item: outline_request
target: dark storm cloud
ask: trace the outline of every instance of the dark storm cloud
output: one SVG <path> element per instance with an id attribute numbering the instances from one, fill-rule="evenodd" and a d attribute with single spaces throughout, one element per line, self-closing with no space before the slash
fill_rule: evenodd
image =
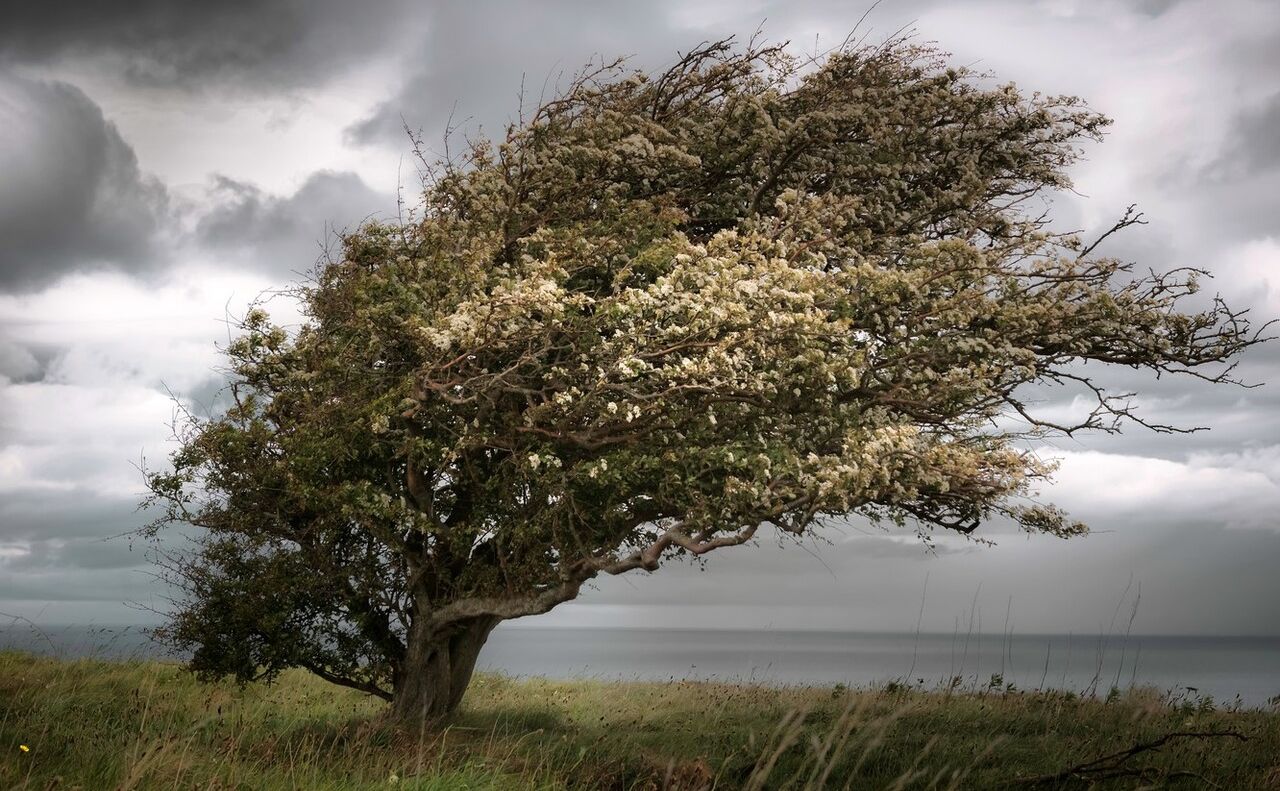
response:
<path id="1" fill-rule="evenodd" d="M 1100 365 L 1076 366 L 1072 371 L 1090 376 L 1111 394 L 1137 393 L 1131 401 L 1136 415 L 1145 421 L 1177 428 L 1174 433 L 1156 432 L 1130 420 L 1124 423 L 1120 434 L 1080 433 L 1071 438 L 1057 437 L 1048 446 L 1059 450 L 1092 450 L 1173 459 L 1182 458 L 1188 452 L 1232 449 L 1280 437 L 1280 384 L 1276 342 L 1249 349 L 1240 368 L 1233 374 L 1258 387 L 1211 383 L 1189 376 L 1164 376 L 1158 379 L 1148 372 L 1120 368 L 1108 369 Z M 1032 413 L 1057 422 L 1081 421 L 1096 402 L 1082 387 L 1027 388 L 1021 395 L 1032 408 Z"/>
<path id="2" fill-rule="evenodd" d="M 50 571 L 68 572 L 74 569 L 108 570 L 129 568 L 147 565 L 149 561 L 145 545 L 132 543 L 123 538 L 109 538 L 88 537 L 67 540 L 61 539 L 40 540 L 27 545 L 25 553 L 0 562 L 0 567 L 11 573 L 44 573 Z"/>
<path id="3" fill-rule="evenodd" d="M 153 577 L 150 571 L 141 568 L 131 569 L 63 569 L 41 573 L 14 573 L 6 582 L 3 601 L 71 602 L 134 601 L 145 598 L 149 592 Z"/>
<path id="4" fill-rule="evenodd" d="M 7 380 L 13 382 L 24 382 L 38 380 L 43 373 L 44 367 L 41 362 L 27 347 L 0 339 L 0 381 Z"/>
<path id="5" fill-rule="evenodd" d="M 1134 633 L 1274 634 L 1280 631 L 1280 610 L 1274 607 L 1274 560 L 1280 556 L 1280 532 L 1230 530 L 1208 522 L 1179 525 L 1136 519 L 1115 530 L 1065 541 L 1043 536 L 996 535 L 996 546 L 959 545 L 969 551 L 919 556 L 906 563 L 865 553 L 867 546 L 854 541 L 804 550 L 794 546 L 726 549 L 709 555 L 705 574 L 694 564 L 668 563 L 655 575 L 624 575 L 601 580 L 572 605 L 551 614 L 545 623 L 573 623 L 587 606 L 618 606 L 636 609 L 635 621 L 647 625 L 706 627 L 717 622 L 698 610 L 701 605 L 729 605 L 738 615 L 737 626 L 758 627 L 777 620 L 777 607 L 791 607 L 786 616 L 789 628 L 826 628 L 907 632 L 915 629 L 919 617 L 924 632 L 949 632 L 958 617 L 962 627 L 971 612 L 996 632 L 1009 607 L 1015 632 L 1107 632 L 1107 622 L 1130 585 L 1141 585 L 1141 602 Z"/>
<path id="6" fill-rule="evenodd" d="M 1158 433 L 1129 422 L 1118 436 L 1096 433 L 1056 439 L 1051 446 L 1066 450 L 1095 450 L 1170 459 L 1183 458 L 1189 452 L 1236 448 L 1280 437 L 1280 341 L 1250 347 L 1241 356 L 1231 377 L 1247 386 L 1210 383 L 1189 374 L 1156 376 L 1150 371 L 1095 363 L 1073 366 L 1072 372 L 1089 377 L 1112 394 L 1131 393 L 1138 417 L 1180 429 L 1209 428 L 1191 433 Z M 1220 195 L 1207 176 L 1181 171 L 1167 189 L 1181 204 L 1193 206 L 1200 217 L 1220 219 L 1196 222 L 1195 246 L 1183 244 L 1185 228 L 1179 227 L 1178 213 L 1168 206 L 1150 206 L 1145 202 L 1160 195 L 1134 195 L 1147 221 L 1107 237 L 1096 253 L 1132 263 L 1134 277 L 1185 266 L 1208 270 L 1209 276 L 1200 278 L 1201 292 L 1181 301 L 1183 311 L 1209 309 L 1214 295 L 1221 295 L 1233 310 L 1245 309 L 1255 329 L 1280 316 L 1273 296 L 1257 279 L 1261 273 L 1239 269 L 1240 243 L 1278 221 L 1279 215 L 1267 212 L 1264 206 L 1277 200 L 1275 196 L 1240 197 L 1224 184 Z M 1093 405 L 1092 395 L 1076 383 L 1060 387 L 1028 389 L 1020 394 L 1035 407 L 1033 411 L 1062 423 L 1067 415 L 1081 419 Z M 1082 202 L 1056 202 L 1054 215 L 1068 218 L 1058 228 L 1070 228 Z M 1280 178 L 1258 178 L 1260 193 L 1280 191 Z M 1197 371 L 1207 375 L 1221 373 L 1225 366 L 1214 366 Z M 1094 226 L 1083 237 L 1092 242 L 1102 230 Z M 1108 226 L 1115 217 L 1106 214 L 1098 224 Z M 1265 335 L 1278 335 L 1280 327 L 1273 327 Z M 1234 189 L 1241 184 L 1238 178 L 1230 182 Z"/>
<path id="7" fill-rule="evenodd" d="M 1170 159 L 1162 173 L 1154 174 L 1154 185 L 1166 194 L 1180 194 L 1201 210 L 1196 223 L 1205 239 L 1226 241 L 1280 235 L 1280 136 L 1276 132 L 1280 119 L 1280 98 L 1270 77 L 1280 71 L 1280 7 L 1267 7 L 1256 15 L 1255 26 L 1247 31 L 1236 31 L 1215 41 L 1216 60 L 1226 68 L 1214 78 L 1221 93 L 1256 97 L 1236 100 L 1229 105 L 1230 128 L 1206 166 L 1190 167 L 1180 158 Z M 1259 97 L 1258 86 L 1267 92 Z"/>
<path id="8" fill-rule="evenodd" d="M 0 498 L 0 601 L 100 601 L 117 602 L 145 598 L 151 591 L 156 568 L 153 545 L 132 535 L 155 515 L 140 510 L 134 498 L 104 496 L 85 489 L 59 490 L 24 489 L 7 491 Z M 170 552 L 184 543 L 179 536 L 173 533 L 165 545 Z"/>
<path id="9" fill-rule="evenodd" d="M 238 256 L 257 269 L 275 274 L 306 273 L 322 258 L 341 232 L 354 229 L 367 219 L 395 217 L 395 197 L 376 193 L 354 173 L 322 171 L 311 175 L 294 194 L 287 196 L 269 195 L 254 185 L 223 177 L 217 179 L 211 194 L 212 205 L 199 221 L 196 230 L 198 242 L 209 249 Z"/>
<path id="10" fill-rule="evenodd" d="M 1154 17 L 1157 17 L 1169 11 L 1184 1 L 1182 0 L 1131 0 L 1134 7 L 1139 11 Z"/>
<path id="11" fill-rule="evenodd" d="M 1236 240 L 1280 235 L 1280 181 L 1274 169 L 1270 171 L 1252 171 L 1232 180 L 1217 179 L 1177 186 L 1195 191 L 1203 210 L 1202 218 L 1207 237 L 1220 239 L 1225 243 Z"/>
<path id="12" fill-rule="evenodd" d="M 228 386 L 229 382 L 226 376 L 218 374 L 208 377 L 194 386 L 174 395 L 190 403 L 190 410 L 198 417 L 213 417 L 224 413 L 234 402 Z"/>
<path id="13" fill-rule="evenodd" d="M 105 497 L 87 489 L 37 489 L 7 490 L 0 498 L 0 543 L 50 540 L 98 539 L 130 533 L 146 523 L 147 517 L 137 511 L 138 501 L 131 498 Z M 138 480 L 141 491 L 142 480 L 139 474 Z"/>
<path id="14" fill-rule="evenodd" d="M 1242 36 L 1238 36 L 1222 54 L 1222 60 L 1252 81 L 1275 74 L 1280 70 L 1280 10 L 1272 4 L 1248 6 L 1254 25 Z M 1273 85 L 1274 79 L 1269 83 L 1264 80 L 1263 86 Z"/>
<path id="15" fill-rule="evenodd" d="M 94 102 L 73 85 L 0 75 L 0 129 L 5 130 L 0 150 L 0 250 L 0 291 L 31 291 L 49 284 L 72 270 L 108 267 L 140 272 L 154 263 L 155 241 L 168 207 L 166 188 L 140 171 L 134 152 Z"/>
<path id="16" fill-rule="evenodd" d="M 131 539 L 131 534 L 150 520 L 149 514 L 138 510 L 138 500 L 125 497 L 107 497 L 87 489 L 30 489 L 9 490 L 0 495 L 0 601 L 120 601 L 144 598 L 149 592 L 155 569 L 149 543 Z"/>
<path id="17" fill-rule="evenodd" d="M 1238 114 L 1217 156 L 1205 168 L 1188 169 L 1175 163 L 1157 182 L 1163 189 L 1194 194 L 1195 203 L 1202 208 L 1203 227 L 1206 238 L 1225 240 L 1280 236 L 1280 133 L 1280 92 L 1261 103 Z M 1271 70 L 1280 69 L 1279 62 Z"/>
<path id="18" fill-rule="evenodd" d="M 1280 93 L 1275 93 L 1259 106 L 1251 108 L 1238 116 L 1221 158 L 1210 169 L 1209 176 L 1218 180 L 1233 180 L 1278 168 L 1280 162 Z"/>
<path id="19" fill-rule="evenodd" d="M 102 58 L 137 85 L 199 89 L 225 85 L 254 90 L 317 84 L 370 55 L 384 51 L 397 30 L 406 27 L 406 10 L 400 0 L 371 0 L 359 3 L 297 0 L 220 0 L 216 2 L 173 2 L 169 0 L 135 0 L 109 3 L 96 0 L 75 0 L 53 4 L 7 3 L 0 31 L 0 63 L 46 64 L 73 58 Z"/>
<path id="20" fill-rule="evenodd" d="M 1236 144 L 1250 166 L 1256 169 L 1271 169 L 1280 165 L 1280 93 L 1272 95 L 1264 105 L 1246 114 L 1240 119 Z"/>

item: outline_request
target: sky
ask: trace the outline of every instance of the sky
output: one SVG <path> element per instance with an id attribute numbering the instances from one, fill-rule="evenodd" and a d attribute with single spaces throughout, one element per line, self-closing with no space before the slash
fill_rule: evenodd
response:
<path id="1" fill-rule="evenodd" d="M 464 131 L 500 130 L 526 97 L 550 90 L 594 55 L 626 55 L 637 68 L 659 68 L 699 42 L 755 32 L 805 52 L 840 42 L 858 23 L 873 42 L 905 27 L 965 64 L 1031 91 L 1079 95 L 1116 122 L 1071 171 L 1075 189 L 1054 198 L 1056 227 L 1099 234 L 1135 202 L 1149 222 L 1111 238 L 1101 252 L 1157 269 L 1196 265 L 1216 274 L 1209 286 L 1261 321 L 1280 316 L 1280 2 L 1258 0 L 883 0 L 867 13 L 870 2 L 731 0 L 631 2 L 462 2 L 250 0 L 210 3 L 76 1 L 10 6 L 0 27 L 0 612 L 44 623 L 141 623 L 165 603 L 142 548 L 121 537 L 145 522 L 139 464 L 164 462 L 176 398 L 197 412 L 214 407 L 227 317 L 310 270 L 337 232 L 370 217 L 394 218 L 399 194 L 411 201 L 417 178 L 406 126 L 437 142 L 450 122 Z M 708 555 L 705 567 L 674 562 L 649 577 L 640 572 L 602 581 L 579 599 L 527 625 L 1095 633 L 1128 629 L 1145 634 L 1280 634 L 1280 348 L 1280 342 L 1250 349 L 1238 372 L 1253 389 L 1104 372 L 1114 387 L 1138 391 L 1140 412 L 1153 421 L 1213 430 L 1172 436 L 1130 427 L 1123 434 L 1053 441 L 1041 453 L 1062 460 L 1056 482 L 1040 494 L 1090 523 L 1094 534 L 1068 541 L 992 528 L 979 534 L 994 546 L 941 535 L 930 553 L 913 537 L 849 521 L 797 543 L 769 540 Z M 1070 394 L 1044 392 L 1042 410 L 1071 412 Z M 269 306 L 283 322 L 297 321 L 294 307 L 277 298 Z"/>

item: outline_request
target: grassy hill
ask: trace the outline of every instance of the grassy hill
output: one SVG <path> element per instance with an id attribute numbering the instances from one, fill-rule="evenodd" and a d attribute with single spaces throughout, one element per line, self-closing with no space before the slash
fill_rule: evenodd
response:
<path id="1" fill-rule="evenodd" d="M 1216 710 L 1208 701 L 1172 701 L 1142 690 L 1099 700 L 1062 693 L 770 687 L 673 681 L 669 683 L 521 680 L 479 675 L 454 722 L 431 733 L 404 733 L 381 719 L 385 704 L 299 672 L 286 674 L 273 686 L 201 685 L 177 666 L 158 662 L 66 661 L 0 652 L 0 789 L 507 789 L 896 788 L 900 789 L 1145 787 L 1250 789 L 1280 788 L 1280 716 L 1272 712 Z"/>

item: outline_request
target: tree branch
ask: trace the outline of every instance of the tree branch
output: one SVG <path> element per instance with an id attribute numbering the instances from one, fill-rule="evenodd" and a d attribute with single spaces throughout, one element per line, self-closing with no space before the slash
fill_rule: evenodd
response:
<path id="1" fill-rule="evenodd" d="M 384 690 L 371 682 L 358 681 L 335 674 L 312 662 L 300 662 L 301 666 L 323 679 L 332 683 L 358 690 L 375 696 L 387 701 L 391 701 L 393 697 L 391 693 Z"/>

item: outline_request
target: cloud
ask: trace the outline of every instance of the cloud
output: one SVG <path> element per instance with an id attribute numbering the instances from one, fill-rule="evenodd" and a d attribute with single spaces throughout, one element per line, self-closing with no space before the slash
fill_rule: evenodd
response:
<path id="1" fill-rule="evenodd" d="M 243 303 L 265 288 L 267 280 L 221 270 L 186 267 L 143 282 L 116 272 L 77 273 L 34 295 L 0 295 L 0 361 L 5 365 L 0 391 L 0 611 L 25 613 L 40 619 L 82 623 L 90 618 L 134 622 L 143 616 L 120 603 L 127 600 L 147 601 L 163 590 L 148 574 L 152 569 L 142 547 L 114 537 L 134 532 L 153 517 L 137 508 L 144 491 L 142 474 L 134 467 L 144 455 L 151 466 L 164 465 L 175 407 L 165 386 L 182 396 L 185 406 L 206 413 L 221 386 L 215 342 L 226 337 L 225 312 L 243 310 Z M 285 321 L 298 319 L 283 300 L 274 306 Z"/>
<path id="2" fill-rule="evenodd" d="M 443 3 L 432 7 L 427 36 L 408 60 L 407 77 L 394 95 L 348 129 L 348 139 L 358 144 L 385 143 L 402 148 L 408 147 L 403 125 L 422 130 L 429 147 L 441 140 L 449 118 L 464 131 L 474 132 L 480 127 L 490 137 L 500 136 L 507 121 L 516 119 L 523 80 L 526 110 L 533 110 L 545 88 L 547 98 L 554 94 L 557 78 L 562 85 L 596 54 L 608 59 L 635 54 L 633 65 L 651 67 L 675 60 L 677 49 L 688 49 L 705 38 L 696 31 L 681 30 L 669 14 L 670 4 L 553 2 L 533 4 L 509 3 L 497 14 L 492 6 L 475 3 Z M 734 31 L 721 29 L 717 37 Z"/>
<path id="3" fill-rule="evenodd" d="M 74 0 L 58 4 L 56 10 L 31 3 L 8 5 L 0 32 L 0 63 L 54 64 L 71 59 L 98 59 L 136 85 L 200 91 L 215 86 L 249 90 L 279 89 L 320 83 L 393 44 L 402 32 L 414 29 L 412 7 L 397 0 L 372 0 L 358 4 L 327 0 L 222 0 L 214 2 L 176 4 L 165 0 L 131 0 L 119 3 Z"/>
<path id="4" fill-rule="evenodd" d="M 1046 498 L 1070 510 L 1076 516 L 1097 525 L 1130 525 L 1139 522 L 1155 526 L 1213 524 L 1228 528 L 1280 530 L 1280 469 L 1275 462 L 1280 446 L 1271 446 L 1246 453 L 1222 454 L 1195 454 L 1183 462 L 1137 456 L 1091 452 L 1062 454 L 1055 484 L 1045 490 Z"/>
<path id="5" fill-rule="evenodd" d="M 41 371 L 41 365 L 35 356 L 27 349 L 19 345 L 0 339 L 0 382 L 7 384 L 12 381 L 25 381 L 39 375 Z"/>
<path id="6" fill-rule="evenodd" d="M 322 171 L 310 175 L 296 192 L 288 196 L 271 195 L 250 184 L 223 177 L 216 179 L 211 194 L 211 205 L 199 219 L 195 229 L 196 243 L 216 253 L 231 254 L 254 269 L 276 275 L 309 270 L 343 230 L 353 230 L 366 220 L 394 217 L 395 197 L 376 193 L 356 173 Z"/>
<path id="7" fill-rule="evenodd" d="M 36 347 L 43 358 L 39 376 L 13 377 L 0 388 L 0 490 L 5 498 L 26 491 L 53 497 L 55 513 L 64 503 L 55 493 L 87 489 L 106 496 L 135 496 L 141 490 L 142 478 L 131 465 L 144 453 L 156 461 L 167 452 L 174 407 L 170 390 L 199 414 L 211 407 L 223 380 L 216 343 L 227 338 L 226 316 L 242 313 L 246 304 L 270 284 L 268 279 L 241 273 L 183 267 L 146 283 L 115 273 L 77 274 L 36 295 L 0 295 L 0 323 L 6 337 L 5 347 L 17 348 L 21 364 L 31 364 L 20 352 Z M 284 298 L 269 303 L 282 323 L 298 322 L 297 306 Z M 12 525 L 0 519 L 0 540 Z"/>
<path id="8" fill-rule="evenodd" d="M 123 419 L 112 405 L 124 408 L 148 391 L 167 401 L 166 387 L 181 395 L 200 393 L 207 399 L 216 389 L 211 382 L 221 379 L 216 343 L 227 339 L 227 315 L 243 312 L 245 304 L 270 285 L 270 280 L 234 271 L 180 267 L 143 281 L 117 273 L 77 273 L 36 294 L 0 295 L 0 360 L 13 357 L 13 371 L 1 371 L 11 382 L 0 390 L 0 442 L 20 431 L 25 435 L 39 434 L 42 442 L 64 439 L 74 425 L 97 437 L 113 436 L 114 424 L 99 424 L 91 430 L 92 420 Z M 272 301 L 284 322 L 297 321 L 297 315 L 285 299 Z M 154 419 L 159 426 L 169 412 Z M 26 376 L 13 375 L 23 369 Z"/>
<path id="9" fill-rule="evenodd" d="M 1276 380 L 1275 343 L 1249 349 L 1241 367 L 1234 373 L 1249 383 L 1271 383 L 1249 388 L 1226 384 L 1216 385 L 1188 376 L 1166 376 L 1157 380 L 1151 373 L 1126 370 L 1106 370 L 1096 365 L 1073 367 L 1075 373 L 1087 373 L 1113 393 L 1138 393 L 1131 403 L 1137 415 L 1145 420 L 1185 429 L 1202 428 L 1190 433 L 1161 433 L 1133 423 L 1124 424 L 1119 434 L 1096 433 L 1054 438 L 1043 445 L 1048 453 L 1090 451 L 1181 460 L 1187 453 L 1229 449 L 1275 441 L 1280 435 L 1280 385 Z M 1093 405 L 1089 398 L 1070 388 L 1042 388 L 1022 393 L 1033 406 L 1033 414 L 1059 422 L 1082 418 Z"/>
<path id="10" fill-rule="evenodd" d="M 1244 448 L 1232 452 L 1204 453 L 1194 453 L 1189 456 L 1188 463 L 1193 469 L 1206 468 L 1231 469 L 1259 475 L 1273 486 L 1280 486 L 1280 444 L 1260 447 Z M 1271 525 L 1280 530 L 1280 515 L 1271 509 L 1268 513 Z"/>
<path id="11" fill-rule="evenodd" d="M 6 498 L 17 492 L 40 492 L 59 500 L 62 493 L 84 488 L 106 495 L 128 496 L 142 491 L 142 477 L 130 464 L 138 461 L 145 449 L 163 450 L 169 433 L 166 421 L 172 417 L 175 408 L 166 394 L 135 384 L 104 386 L 39 383 L 6 386 L 0 393 L 0 443 L 0 491 Z"/>
<path id="12" fill-rule="evenodd" d="M 41 542 L 79 542 L 83 540 L 96 540 L 133 531 L 145 522 L 145 517 L 137 513 L 138 500 L 130 496 L 105 495 L 83 486 L 75 486 L 56 493 L 29 488 L 5 491 L 0 500 L 0 546 L 23 548 L 22 554 L 26 554 L 26 546 Z"/>
<path id="13" fill-rule="evenodd" d="M 0 308 L 0 596 L 0 610 L 74 621 L 105 613 L 130 618 L 116 603 L 160 590 L 131 568 L 146 558 L 101 537 L 128 531 L 147 519 L 133 510 L 141 481 L 130 465 L 142 450 L 159 462 L 172 409 L 163 383 L 191 401 L 212 402 L 221 384 L 213 342 L 227 337 L 223 314 L 314 263 L 334 231 L 395 210 L 395 198 L 380 187 L 395 176 L 395 154 L 408 150 L 401 119 L 436 143 L 447 119 L 496 135 L 515 112 L 523 75 L 527 106 L 594 55 L 634 55 L 636 67 L 659 67 L 701 40 L 756 30 L 807 51 L 818 33 L 824 46 L 842 39 L 868 6 L 825 0 L 626 4 L 620 2 L 442 3 L 410 11 L 397 0 L 366 5 L 253 0 L 175 7 L 157 0 L 107 5 L 76 0 L 62 18 L 35 6 L 13 10 L 0 28 L 0 61 L 64 80 L 0 79 L 1 207 Z M 984 528 L 999 546 L 986 548 L 946 534 L 931 555 L 907 531 L 885 534 L 852 525 L 826 531 L 828 540 L 714 552 L 706 566 L 672 562 L 658 574 L 607 579 L 546 622 L 912 630 L 925 593 L 924 630 L 949 631 L 974 602 L 997 629 L 1012 596 L 1013 627 L 1020 631 L 1102 631 L 1130 577 L 1143 585 L 1139 632 L 1280 632 L 1276 575 L 1280 386 L 1244 390 L 1120 369 L 1099 371 L 1109 387 L 1140 392 L 1141 414 L 1161 422 L 1215 428 L 1192 436 L 1142 431 L 1058 441 L 1043 454 L 1066 456 L 1059 482 L 1042 497 L 1088 519 L 1099 533 L 1069 542 Z M 1151 224 L 1110 238 L 1103 251 L 1146 267 L 1207 266 L 1221 276 L 1209 285 L 1264 320 L 1280 314 L 1276 276 L 1280 246 L 1280 164 L 1274 142 L 1276 87 L 1261 77 L 1280 67 L 1280 5 L 1252 0 L 1133 0 L 1108 5 L 1072 0 L 897 0 L 877 6 L 866 24 L 873 41 L 909 22 L 964 62 L 1030 89 L 1078 94 L 1117 119 L 1109 138 L 1073 170 L 1079 195 L 1061 195 L 1053 215 L 1092 236 L 1136 200 Z M 1280 343 L 1251 350 L 1238 373 L 1248 381 L 1280 380 Z M 1071 410 L 1069 392 L 1040 393 L 1045 410 Z M 132 145 L 149 171 L 166 174 L 168 190 L 141 174 Z"/>
<path id="14" fill-rule="evenodd" d="M 1236 531 L 1211 523 L 1164 525 L 1138 521 L 1116 525 L 1115 530 L 1065 541 L 1045 536 L 1003 536 L 995 546 L 970 546 L 970 551 L 923 556 L 907 561 L 862 554 L 860 545 L 839 543 L 810 553 L 793 546 L 738 547 L 710 553 L 706 572 L 691 564 L 669 563 L 654 575 L 631 574 L 603 579 L 574 602 L 519 626 L 622 626 L 759 629 L 763 628 L 911 632 L 919 622 L 923 632 L 964 632 L 972 615 L 976 632 L 1000 632 L 1007 611 L 1014 634 L 1104 634 L 1117 627 L 1110 621 L 1120 603 L 1142 588 L 1134 634 L 1280 634 L 1280 611 L 1272 606 L 1276 590 L 1274 565 L 1280 556 L 1280 533 L 1268 530 Z"/>
<path id="15" fill-rule="evenodd" d="M 1133 0 L 1133 5 L 1141 12 L 1152 16 L 1157 17 L 1169 11 L 1184 0 Z"/>
<path id="16" fill-rule="evenodd" d="M 1132 0 L 1097 9 L 1071 0 L 1012 3 L 983 0 L 949 4 L 936 0 L 902 0 L 874 5 L 825 0 L 675 3 L 580 2 L 573 0 L 555 0 L 534 5 L 510 2 L 502 4 L 440 3 L 430 9 L 425 35 L 404 60 L 405 77 L 393 95 L 348 129 L 348 139 L 357 144 L 384 143 L 405 149 L 404 125 L 423 130 L 428 145 L 439 141 L 449 118 L 465 132 L 482 127 L 490 137 L 502 134 L 504 123 L 516 119 L 522 82 L 527 110 L 535 106 L 544 90 L 550 95 L 592 57 L 630 56 L 629 67 L 658 69 L 700 42 L 736 34 L 741 42 L 758 30 L 771 42 L 790 41 L 796 51 L 836 45 L 855 29 L 873 43 L 900 30 L 917 30 L 921 40 L 939 39 L 944 47 L 963 46 L 967 41 L 982 40 L 978 56 L 988 58 L 1000 51 L 1028 50 L 1029 58 L 1016 55 L 1005 59 L 1023 69 L 1000 68 L 1000 79 L 1054 72 L 1052 60 L 1042 57 L 1045 46 L 1068 47 L 1067 38 L 1096 40 L 1100 22 L 1111 25 L 1118 17 L 1149 25 L 1193 4 L 1188 0 Z M 1037 33 L 1053 31 L 1053 35 L 1026 36 L 1029 19 L 1042 22 Z M 1114 35 L 1131 36 L 1133 24 Z M 960 60 L 970 63 L 971 46 Z"/>
<path id="17" fill-rule="evenodd" d="M 0 602 L 16 601 L 57 602 L 100 602 L 107 600 L 121 603 L 147 598 L 153 583 L 152 574 L 146 568 L 114 568 L 80 569 L 64 567 L 55 571 L 38 571 L 14 572 L 8 577 L 5 597 Z"/>
<path id="18" fill-rule="evenodd" d="M 1241 112 L 1237 118 L 1233 132 L 1227 144 L 1223 159 L 1217 165 L 1222 176 L 1249 174 L 1272 169 L 1280 165 L 1280 136 L 1275 133 L 1280 124 L 1280 92 L 1267 98 L 1265 102 Z"/>
<path id="19" fill-rule="evenodd" d="M 0 128 L 5 129 L 5 143 L 0 152 L 0 239 L 0 291 L 31 291 L 47 285 L 71 271 L 110 267 L 132 272 L 145 271 L 156 264 L 156 240 L 168 208 L 165 187 L 141 173 L 135 155 L 97 105 L 80 90 L 66 83 L 0 75 Z"/>
<path id="20" fill-rule="evenodd" d="M 7 550 L 0 547 L 0 567 L 11 573 L 46 573 L 50 571 L 66 572 L 72 569 L 107 570 L 139 567 L 147 564 L 146 548 L 142 543 L 135 544 L 122 537 L 81 537 L 48 539 L 19 544 L 9 544 Z"/>
<path id="21" fill-rule="evenodd" d="M 1273 568 L 1280 551 L 1280 444 L 1240 452 L 1195 454 L 1178 462 L 1138 456 L 1089 452 L 1066 454 L 1056 485 L 1045 489 L 1044 498 L 1092 521 L 1098 533 L 1070 540 L 1012 533 L 998 525 L 983 527 L 978 536 L 995 540 L 995 546 L 981 546 L 947 533 L 938 536 L 941 551 L 927 554 L 909 533 L 865 531 L 856 524 L 822 533 L 831 541 L 777 542 L 763 538 L 756 547 L 728 549 L 708 555 L 705 574 L 697 564 L 669 562 L 656 574 L 603 579 L 577 602 L 550 615 L 541 625 L 607 625 L 759 628 L 763 627 L 911 631 L 924 599 L 923 630 L 948 633 L 957 621 L 963 626 L 976 602 L 978 627 L 996 631 L 1009 607 L 1015 632 L 1106 633 L 1110 616 L 1130 585 L 1141 585 L 1142 598 L 1136 633 L 1267 634 L 1280 630 L 1280 616 L 1271 605 L 1277 588 Z"/>

